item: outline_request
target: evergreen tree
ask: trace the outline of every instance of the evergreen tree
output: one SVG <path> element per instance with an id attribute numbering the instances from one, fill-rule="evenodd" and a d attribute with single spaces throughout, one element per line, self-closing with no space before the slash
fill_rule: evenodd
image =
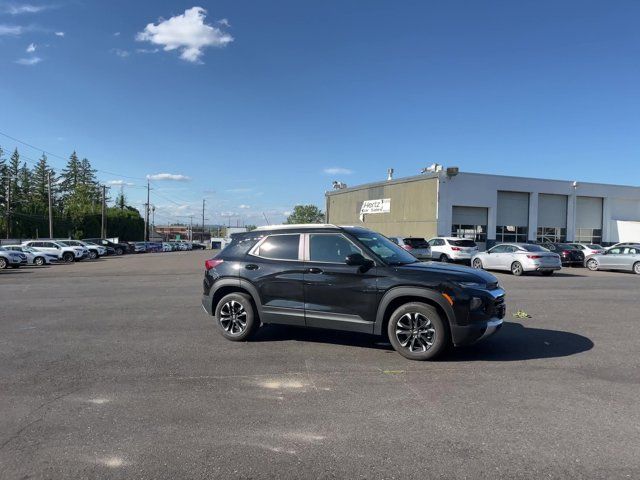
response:
<path id="1" fill-rule="evenodd" d="M 121 211 L 125 209 L 127 200 L 122 189 L 121 188 L 120 192 L 116 198 L 115 205 L 115 207 L 120 209 Z"/>
<path id="2" fill-rule="evenodd" d="M 11 193 L 11 199 L 12 203 L 18 203 L 20 199 L 19 181 L 18 177 L 20 168 L 20 156 L 18 150 L 16 148 L 10 158 L 8 169 L 8 173 L 10 185 Z"/>
<path id="3" fill-rule="evenodd" d="M 101 202 L 101 190 L 96 177 L 97 171 L 91 167 L 91 165 L 88 159 L 84 158 L 80 163 L 79 179 L 79 183 L 84 186 L 90 200 L 94 203 Z"/>
<path id="4" fill-rule="evenodd" d="M 55 183 L 55 172 L 48 164 L 47 156 L 43 153 L 33 170 L 32 176 L 33 202 L 35 204 L 37 212 L 43 212 L 48 214 L 48 175 L 51 174 L 52 188 L 52 195 L 54 194 L 53 187 Z"/>
<path id="5" fill-rule="evenodd" d="M 75 194 L 81 178 L 81 163 L 78 158 L 75 150 L 70 157 L 65 168 L 62 170 L 61 175 L 60 190 L 62 203 L 65 209 L 68 207 L 66 204 L 69 198 Z"/>

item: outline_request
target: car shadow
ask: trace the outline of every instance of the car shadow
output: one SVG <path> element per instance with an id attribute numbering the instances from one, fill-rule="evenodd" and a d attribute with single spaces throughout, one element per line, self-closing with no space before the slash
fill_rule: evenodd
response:
<path id="1" fill-rule="evenodd" d="M 25 266 L 18 269 L 10 269 L 12 268 L 0 270 L 0 275 L 13 274 L 25 274 L 32 273 L 32 272 L 28 270 L 24 270 Z"/>
<path id="2" fill-rule="evenodd" d="M 500 330 L 487 339 L 474 345 L 449 349 L 438 359 L 443 362 L 472 361 L 518 361 L 569 356 L 590 350 L 595 345 L 589 338 L 575 333 L 557 330 L 526 327 L 520 323 L 505 322 Z M 265 328 L 259 329 L 253 341 L 259 342 L 298 341 L 333 344 L 383 350 L 395 353 L 386 338 L 357 333 L 275 325 L 269 325 Z"/>

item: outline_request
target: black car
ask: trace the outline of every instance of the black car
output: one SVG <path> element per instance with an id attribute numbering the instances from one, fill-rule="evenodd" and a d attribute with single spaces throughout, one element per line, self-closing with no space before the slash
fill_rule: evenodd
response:
<path id="1" fill-rule="evenodd" d="M 232 242 L 215 257 L 205 262 L 203 306 L 209 315 L 213 315 L 222 335 L 230 340 L 239 341 L 247 340 L 261 324 L 280 324 L 341 330 L 388 336 L 393 348 L 408 359 L 423 360 L 434 358 L 449 345 L 468 345 L 491 335 L 501 327 L 505 313 L 504 292 L 494 275 L 462 266 L 420 261 L 382 235 L 360 227 L 337 227 L 328 225 L 306 226 L 264 227 L 248 232 L 232 235 Z"/>
<path id="2" fill-rule="evenodd" d="M 585 257 L 583 252 L 574 246 L 566 243 L 559 243 L 546 242 L 539 244 L 543 247 L 560 255 L 562 266 L 583 266 Z"/>
<path id="3" fill-rule="evenodd" d="M 129 253 L 129 246 L 125 243 L 115 243 L 103 238 L 90 238 L 82 240 L 85 241 L 95 243 L 99 245 L 105 246 L 107 249 L 107 255 L 121 255 L 125 253 Z"/>

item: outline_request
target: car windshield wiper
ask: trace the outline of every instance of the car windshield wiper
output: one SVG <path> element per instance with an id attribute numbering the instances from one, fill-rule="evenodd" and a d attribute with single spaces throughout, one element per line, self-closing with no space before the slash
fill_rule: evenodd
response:
<path id="1" fill-rule="evenodd" d="M 417 263 L 419 263 L 419 260 L 414 260 L 416 261 L 408 261 L 410 262 L 402 261 L 388 262 L 388 265 L 391 266 L 399 266 Z"/>

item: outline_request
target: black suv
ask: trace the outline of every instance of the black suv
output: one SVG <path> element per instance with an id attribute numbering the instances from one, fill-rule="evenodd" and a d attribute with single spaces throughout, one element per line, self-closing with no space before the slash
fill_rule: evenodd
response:
<path id="1" fill-rule="evenodd" d="M 360 227 L 338 227 L 330 225 L 292 225 L 265 227 L 232 236 L 232 242 L 214 258 L 205 262 L 203 306 L 209 315 L 213 315 L 223 336 L 230 340 L 239 341 L 248 339 L 261 324 L 281 324 L 351 331 L 380 335 L 386 334 L 395 350 L 409 359 L 422 360 L 434 358 L 450 344 L 467 345 L 489 336 L 500 328 L 505 314 L 504 292 L 493 275 L 466 267 L 420 261 L 382 235 Z"/>
<path id="2" fill-rule="evenodd" d="M 90 238 L 88 239 L 83 239 L 83 241 L 90 242 L 103 246 L 107 248 L 107 255 L 120 255 L 130 252 L 129 246 L 125 243 L 115 243 L 110 241 L 106 239 L 98 238 Z"/>

